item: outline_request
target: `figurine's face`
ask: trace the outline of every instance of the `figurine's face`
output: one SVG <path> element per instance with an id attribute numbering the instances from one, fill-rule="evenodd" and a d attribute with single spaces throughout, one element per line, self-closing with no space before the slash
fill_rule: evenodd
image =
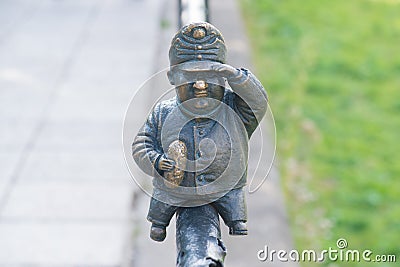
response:
<path id="1" fill-rule="evenodd" d="M 222 100 L 224 95 L 225 90 L 223 86 L 208 83 L 202 80 L 200 80 L 195 82 L 181 85 L 176 87 L 177 96 L 181 104 L 187 109 L 192 112 L 196 114 L 202 114 L 210 112 L 214 110 L 218 107 Z"/>

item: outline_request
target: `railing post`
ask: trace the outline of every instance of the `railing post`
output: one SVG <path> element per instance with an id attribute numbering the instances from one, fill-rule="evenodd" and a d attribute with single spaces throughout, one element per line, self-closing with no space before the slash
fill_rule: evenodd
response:
<path id="1" fill-rule="evenodd" d="M 189 208 L 179 208 L 177 215 L 176 240 L 177 250 L 177 267 L 222 267 L 226 253 L 226 249 L 221 239 L 219 216 L 216 210 L 210 205 L 204 205 L 204 206 Z"/>
<path id="2" fill-rule="evenodd" d="M 180 28 L 184 25 L 193 22 L 209 22 L 210 19 L 208 0 L 178 0 L 179 2 L 179 28 Z"/>
<path id="3" fill-rule="evenodd" d="M 226 249 L 221 239 L 220 223 L 217 211 L 210 204 L 201 206 L 188 208 L 180 208 L 177 213 L 176 230 L 177 262 L 177 267 L 222 267 L 226 253 Z M 209 9 L 208 0 L 179 0 L 179 28 L 187 24 L 194 22 L 209 22 Z"/>

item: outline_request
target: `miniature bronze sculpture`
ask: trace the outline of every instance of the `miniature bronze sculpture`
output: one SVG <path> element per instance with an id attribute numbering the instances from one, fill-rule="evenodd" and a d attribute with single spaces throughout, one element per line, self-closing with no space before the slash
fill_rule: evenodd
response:
<path id="1" fill-rule="evenodd" d="M 244 190 L 247 177 L 248 141 L 267 111 L 267 98 L 264 88 L 254 75 L 244 68 L 238 69 L 226 64 L 226 46 L 220 31 L 207 22 L 186 24 L 173 38 L 169 52 L 170 66 L 168 78 L 171 84 L 175 86 L 176 97 L 156 104 L 143 126 L 139 131 L 132 145 L 133 156 L 138 166 L 146 173 L 154 177 L 153 182 L 154 188 L 147 219 L 152 223 L 150 237 L 156 241 L 163 241 L 166 236 L 166 229 L 173 215 L 178 211 L 178 217 L 190 219 L 183 207 L 197 207 L 208 206 L 202 211 L 206 213 L 218 213 L 228 227 L 230 235 L 247 235 L 247 213 Z M 197 223 L 193 222 L 189 227 L 195 227 Z M 219 237 L 219 231 L 214 236 Z"/>

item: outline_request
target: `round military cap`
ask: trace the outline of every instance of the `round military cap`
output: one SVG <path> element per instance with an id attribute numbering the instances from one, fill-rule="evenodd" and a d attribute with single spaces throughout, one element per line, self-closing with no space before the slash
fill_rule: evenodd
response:
<path id="1" fill-rule="evenodd" d="M 170 66 L 189 61 L 200 61 L 205 60 L 214 61 L 222 63 L 226 63 L 226 46 L 222 35 L 217 28 L 209 23 L 203 22 L 196 23 L 192 23 L 184 26 L 178 31 L 172 40 L 169 52 Z"/>

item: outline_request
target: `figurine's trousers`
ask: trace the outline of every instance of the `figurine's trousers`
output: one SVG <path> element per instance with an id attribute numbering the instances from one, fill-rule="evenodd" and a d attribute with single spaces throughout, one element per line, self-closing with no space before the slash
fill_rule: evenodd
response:
<path id="1" fill-rule="evenodd" d="M 236 189 L 233 189 L 222 197 L 215 201 L 210 203 L 217 211 L 220 215 L 224 221 L 226 225 L 230 226 L 232 222 L 237 221 L 247 221 L 247 209 L 246 205 L 244 188 L 240 188 Z M 151 198 L 149 212 L 147 218 L 152 223 L 163 226 L 168 226 L 170 221 L 172 217 L 179 207 L 167 204 L 158 200 L 154 197 Z M 153 196 L 158 194 L 159 189 L 155 188 L 153 194 Z M 167 194 L 164 191 L 163 194 Z"/>

